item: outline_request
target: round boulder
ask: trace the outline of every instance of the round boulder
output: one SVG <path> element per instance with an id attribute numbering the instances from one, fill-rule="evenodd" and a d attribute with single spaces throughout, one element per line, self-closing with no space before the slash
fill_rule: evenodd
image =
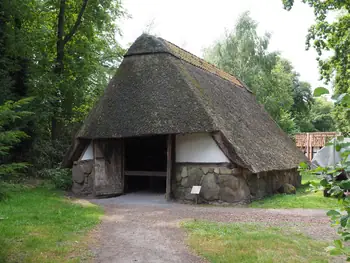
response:
<path id="1" fill-rule="evenodd" d="M 210 201 L 218 200 L 219 198 L 220 187 L 217 185 L 215 175 L 211 173 L 209 173 L 205 175 L 203 179 L 200 194 L 203 199 Z"/>
<path id="2" fill-rule="evenodd" d="M 220 191 L 220 199 L 223 201 L 231 203 L 246 201 L 251 198 L 250 197 L 250 191 L 248 186 L 246 182 L 241 176 L 225 175 L 219 175 L 219 182 L 221 190 Z"/>
<path id="3" fill-rule="evenodd" d="M 296 194 L 296 189 L 293 185 L 286 183 L 282 185 L 278 190 L 279 193 L 290 194 Z"/>
<path id="4" fill-rule="evenodd" d="M 82 184 L 84 181 L 85 177 L 83 169 L 81 168 L 79 164 L 75 164 L 77 165 L 73 165 L 72 172 L 72 177 L 73 181 L 79 184 Z"/>

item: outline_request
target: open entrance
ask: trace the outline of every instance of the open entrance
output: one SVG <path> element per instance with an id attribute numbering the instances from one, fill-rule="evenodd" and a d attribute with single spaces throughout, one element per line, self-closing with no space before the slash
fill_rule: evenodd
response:
<path id="1" fill-rule="evenodd" d="M 125 167 L 124 171 L 125 177 L 125 192 L 147 191 L 161 193 L 165 193 L 166 191 L 167 156 L 167 135 L 162 136 L 153 136 L 130 138 L 125 139 L 124 146 L 125 144 L 125 162 L 124 160 Z"/>

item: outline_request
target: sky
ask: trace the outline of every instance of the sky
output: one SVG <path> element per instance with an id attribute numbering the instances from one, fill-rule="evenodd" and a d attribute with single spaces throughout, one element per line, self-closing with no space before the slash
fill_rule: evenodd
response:
<path id="1" fill-rule="evenodd" d="M 281 52 L 282 56 L 291 61 L 296 70 L 300 75 L 301 80 L 309 82 L 314 89 L 322 84 L 319 80 L 319 75 L 316 58 L 316 52 L 313 50 L 305 51 L 305 41 L 308 29 L 314 22 L 313 10 L 307 5 L 297 1 L 291 11 L 284 11 L 281 0 L 178 0 L 122 0 L 122 4 L 131 17 L 123 20 L 120 26 L 123 34 L 118 40 L 125 48 L 131 43 L 149 27 L 151 32 L 181 47 L 198 56 L 202 57 L 203 49 L 210 46 L 217 40 L 223 37 L 226 31 L 233 29 L 238 18 L 244 11 L 249 11 L 252 18 L 259 23 L 259 31 L 262 35 L 266 31 L 272 34 L 270 45 L 270 50 Z"/>

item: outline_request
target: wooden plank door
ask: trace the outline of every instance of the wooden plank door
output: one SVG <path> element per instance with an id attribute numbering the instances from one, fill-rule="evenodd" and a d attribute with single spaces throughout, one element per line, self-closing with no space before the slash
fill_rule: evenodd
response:
<path id="1" fill-rule="evenodd" d="M 94 190 L 95 196 L 108 196 L 119 195 L 124 193 L 124 177 L 123 172 L 122 161 L 123 145 L 122 140 L 101 140 L 94 142 L 94 173 L 95 171 Z"/>

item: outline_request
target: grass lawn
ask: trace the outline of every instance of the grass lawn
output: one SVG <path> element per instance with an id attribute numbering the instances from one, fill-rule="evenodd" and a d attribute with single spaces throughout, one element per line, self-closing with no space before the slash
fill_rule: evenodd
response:
<path id="1" fill-rule="evenodd" d="M 0 262 L 21 262 L 32 263 L 57 262 L 80 262 L 84 259 L 89 259 L 90 255 L 87 247 L 86 236 L 91 229 L 98 223 L 103 212 L 101 208 L 93 205 L 85 205 L 77 204 L 64 197 L 60 192 L 54 191 L 41 187 L 34 188 L 19 186 L 11 186 L 8 191 L 10 196 L 6 201 L 0 201 Z"/>
<path id="2" fill-rule="evenodd" d="M 319 181 L 319 178 L 303 178 L 302 182 L 303 184 L 297 191 L 296 195 L 277 194 L 270 197 L 265 198 L 261 200 L 255 201 L 250 204 L 250 207 L 257 208 L 302 208 L 323 209 L 338 208 L 340 207 L 336 198 L 328 198 L 324 197 L 322 191 L 315 193 L 309 191 L 309 181 Z"/>
<path id="3" fill-rule="evenodd" d="M 300 233 L 287 232 L 282 229 L 274 227 L 266 227 L 256 224 L 231 224 L 213 223 L 201 221 L 189 221 L 182 224 L 188 234 L 188 245 L 197 253 L 213 263 L 224 263 L 241 262 L 250 263 L 297 262 L 329 262 L 329 257 L 324 249 L 329 244 L 314 240 Z"/>

